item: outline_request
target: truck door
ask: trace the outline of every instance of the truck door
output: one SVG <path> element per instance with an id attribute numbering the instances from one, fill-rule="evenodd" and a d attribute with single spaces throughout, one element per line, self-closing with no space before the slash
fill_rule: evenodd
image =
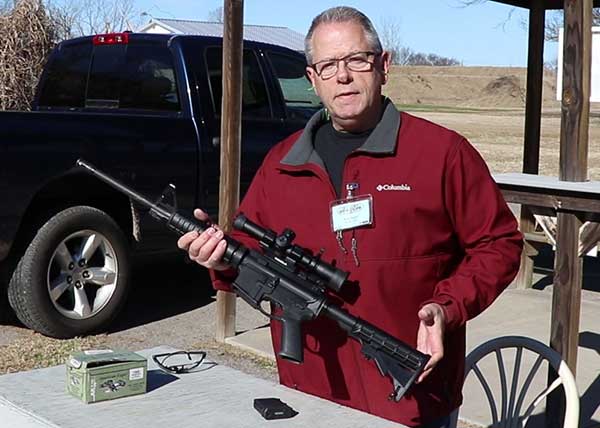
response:
<path id="1" fill-rule="evenodd" d="M 242 123 L 241 161 L 240 182 L 242 197 L 268 150 L 279 141 L 289 135 L 289 130 L 275 113 L 273 105 L 272 95 L 268 89 L 267 78 L 258 58 L 259 52 L 251 48 L 245 48 L 243 56 Z M 205 207 L 212 213 L 216 213 L 218 206 L 218 195 L 220 168 L 220 134 L 222 87 L 222 46 L 208 46 L 203 49 L 204 62 L 203 69 L 196 70 L 199 92 L 203 86 L 208 89 L 209 98 L 204 100 L 206 114 L 205 119 L 209 125 L 210 136 L 208 140 L 210 144 L 203 146 L 203 165 L 205 189 Z"/>

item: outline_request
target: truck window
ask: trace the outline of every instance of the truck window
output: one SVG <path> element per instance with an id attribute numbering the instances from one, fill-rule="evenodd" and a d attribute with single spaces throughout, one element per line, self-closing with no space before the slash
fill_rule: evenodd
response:
<path id="1" fill-rule="evenodd" d="M 280 86 L 289 117 L 294 117 L 299 115 L 304 117 L 309 116 L 321 107 L 321 101 L 315 93 L 310 82 L 306 76 L 306 64 L 303 60 L 287 55 L 274 52 L 268 52 L 267 55 L 274 70 Z"/>
<path id="2" fill-rule="evenodd" d="M 71 108 L 82 108 L 84 105 L 87 76 L 89 70 L 92 48 L 91 43 L 68 44 L 64 45 L 54 53 L 49 62 L 46 69 L 46 74 L 40 91 L 38 103 L 39 107 L 44 108 L 58 107 Z"/>
<path id="3" fill-rule="evenodd" d="M 119 95 L 120 75 L 125 62 L 125 56 L 127 45 L 121 44 L 119 45 L 105 45 L 95 46 L 90 73 L 86 98 L 85 106 L 92 108 L 119 108 Z"/>
<path id="4" fill-rule="evenodd" d="M 171 111 L 180 111 L 180 105 L 172 57 L 168 49 L 159 49 L 151 45 L 130 45 L 127 52 L 127 58 L 122 80 L 120 102 L 120 108 L 126 108 Z"/>
<path id="5" fill-rule="evenodd" d="M 180 106 L 173 63 L 170 52 L 165 48 L 161 48 L 153 44 L 130 44 L 126 45 L 116 45 L 96 46 L 94 51 L 85 106 L 91 108 L 104 108 L 137 109 L 159 111 L 179 111 Z"/>
<path id="6" fill-rule="evenodd" d="M 248 118 L 271 118 L 272 114 L 264 78 L 254 51 L 245 48 L 243 55 L 243 61 L 242 112 L 242 116 Z M 211 90 L 213 107 L 216 115 L 220 117 L 221 111 L 222 87 L 222 51 L 220 47 L 212 47 L 206 49 L 206 61 Z"/>

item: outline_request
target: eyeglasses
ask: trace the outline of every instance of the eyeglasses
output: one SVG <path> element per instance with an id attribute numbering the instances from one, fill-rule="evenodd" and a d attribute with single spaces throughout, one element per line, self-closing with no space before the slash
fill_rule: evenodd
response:
<path id="1" fill-rule="evenodd" d="M 157 365 L 162 369 L 168 372 L 178 374 L 187 373 L 199 367 L 203 362 L 206 356 L 206 352 L 202 351 L 177 351 L 177 352 L 153 355 L 152 358 Z"/>
<path id="2" fill-rule="evenodd" d="M 338 59 L 329 59 L 317 62 L 311 65 L 311 68 L 313 68 L 318 76 L 325 80 L 330 78 L 337 74 L 340 60 L 344 62 L 345 67 L 352 71 L 361 72 L 371 71 L 373 67 L 375 58 L 376 56 L 380 55 L 380 53 L 369 51 L 357 52 Z"/>

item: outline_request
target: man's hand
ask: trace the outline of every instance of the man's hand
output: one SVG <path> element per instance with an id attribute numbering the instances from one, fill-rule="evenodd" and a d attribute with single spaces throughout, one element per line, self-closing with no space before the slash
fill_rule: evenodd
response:
<path id="1" fill-rule="evenodd" d="M 178 240 L 177 244 L 180 249 L 187 251 L 190 259 L 207 268 L 217 270 L 224 270 L 229 267 L 221 261 L 226 248 L 227 244 L 223 238 L 224 234 L 216 225 L 212 225 L 201 233 L 194 231 L 186 233 Z M 194 216 L 198 219 L 204 221 L 209 220 L 208 215 L 199 209 L 194 209 Z"/>
<path id="2" fill-rule="evenodd" d="M 416 382 L 421 383 L 429 374 L 443 357 L 444 353 L 443 341 L 444 337 L 445 315 L 442 307 L 436 303 L 431 303 L 422 307 L 418 314 L 420 321 L 417 340 L 417 350 L 431 356 L 423 371 Z"/>

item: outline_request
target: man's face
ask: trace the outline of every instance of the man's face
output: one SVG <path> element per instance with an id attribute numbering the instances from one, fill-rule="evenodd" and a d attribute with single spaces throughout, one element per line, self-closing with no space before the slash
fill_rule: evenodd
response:
<path id="1" fill-rule="evenodd" d="M 374 127 L 379 119 L 381 104 L 381 86 L 386 82 L 390 59 L 389 53 L 385 52 L 377 56 L 369 55 L 369 61 L 375 63 L 365 71 L 351 71 L 344 61 L 337 62 L 338 72 L 328 79 L 324 79 L 311 67 L 307 67 L 307 73 L 318 95 L 329 112 L 335 129 L 342 131 L 355 132 L 360 132 Z M 359 24 L 352 22 L 320 24 L 314 31 L 312 40 L 314 64 L 324 60 L 340 59 L 356 53 L 372 51 L 372 47 L 368 43 L 363 30 Z"/>

